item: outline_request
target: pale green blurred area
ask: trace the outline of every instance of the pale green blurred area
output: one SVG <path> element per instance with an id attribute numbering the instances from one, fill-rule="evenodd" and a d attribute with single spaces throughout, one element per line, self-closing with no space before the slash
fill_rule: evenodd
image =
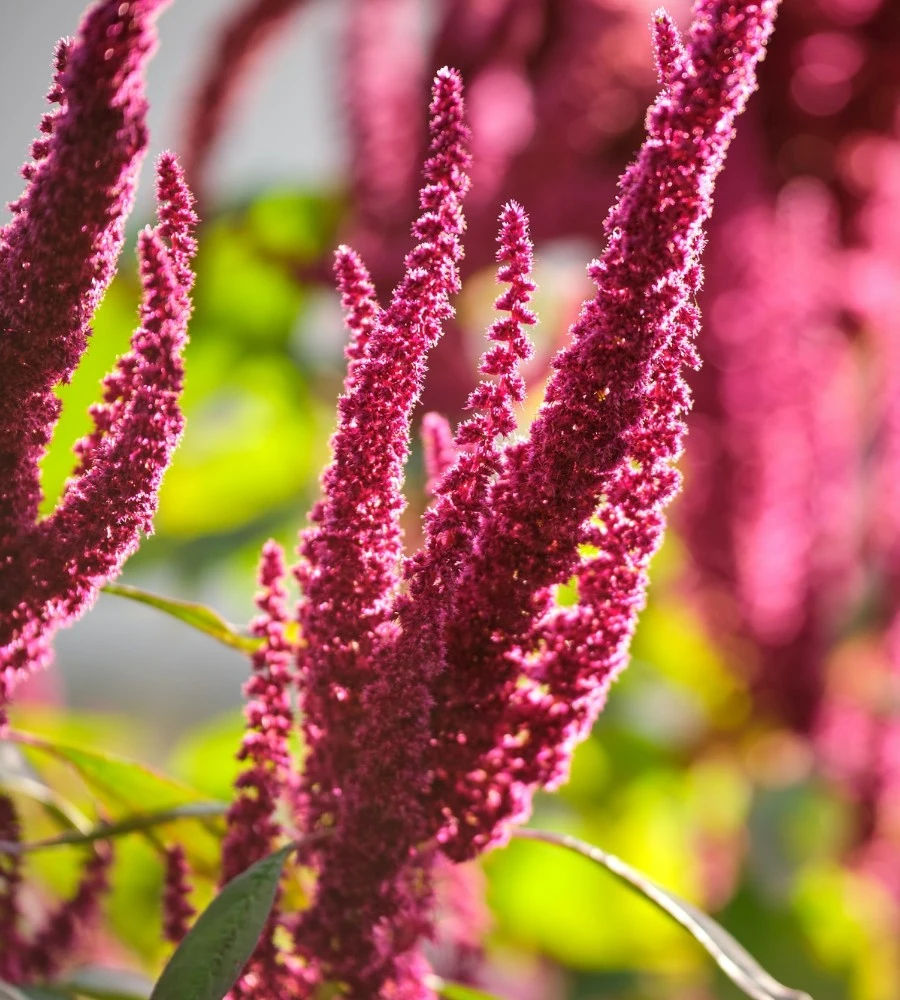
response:
<path id="1" fill-rule="evenodd" d="M 674 537 L 657 559 L 651 604 L 643 616 L 631 666 L 614 688 L 594 735 L 577 753 L 570 783 L 556 795 L 539 797 L 534 825 L 567 831 L 614 852 L 670 889 L 714 913 L 777 979 L 823 1000 L 895 1000 L 900 993 L 898 917 L 879 889 L 839 865 L 851 837 L 847 806 L 819 783 L 805 749 L 751 717 L 749 700 L 678 590 L 679 569 L 685 557 Z M 334 198 L 282 190 L 233 208 L 203 228 L 184 400 L 188 430 L 163 489 L 155 534 L 128 565 L 123 580 L 143 586 L 161 580 L 184 597 L 219 601 L 219 609 L 244 622 L 250 613 L 256 559 L 263 540 L 274 535 L 291 551 L 325 464 L 341 376 L 343 338 L 336 295 L 300 286 L 292 269 L 331 253 L 340 206 Z M 631 1000 L 727 1000 L 738 996 L 684 931 L 587 862 L 543 844 L 516 842 L 485 859 L 494 919 L 488 954 L 502 957 L 507 996 Z M 151 717 L 140 694 L 114 712 L 90 713 L 76 674 L 65 675 L 74 711 L 21 705 L 13 721 L 22 728 L 151 760 L 209 797 L 227 798 L 238 767 L 234 759 L 241 732 L 238 685 L 247 667 L 206 639 L 195 640 L 202 657 L 232 664 L 219 683 L 227 711 L 196 694 L 190 669 L 182 666 L 177 691 L 166 689 L 167 634 L 160 631 L 157 646 L 140 652 L 161 670 L 155 683 L 173 710 Z M 87 412 L 101 377 L 128 343 L 140 297 L 133 266 L 127 258 L 97 317 L 90 349 L 70 386 L 63 387 L 64 413 L 43 471 L 50 508 L 71 468 L 71 444 L 90 427 Z M 107 948 L 118 961 L 155 968 L 165 952 L 158 939 L 161 865 L 152 844 L 134 835 L 120 842 L 109 914 L 113 936 Z M 29 869 L 56 892 L 71 887 L 80 853 L 69 850 L 31 855 Z M 134 666 L 126 645 L 119 652 L 93 647 L 98 675 L 127 679 Z M 213 873 L 214 852 L 183 824 L 198 863 Z M 410 479 L 413 511 L 422 509 L 420 457 L 414 453 Z M 200 875 L 197 902 L 209 898 L 214 881 Z M 104 597 L 106 615 L 125 614 L 125 605 Z M 561 312 L 545 288 L 546 316 Z M 156 628 L 155 611 L 141 608 L 141 620 Z M 46 822 L 36 814 L 27 817 L 37 836 Z M 186 730 L 173 702 L 194 723 Z M 66 789 L 86 806 L 83 790 Z"/>

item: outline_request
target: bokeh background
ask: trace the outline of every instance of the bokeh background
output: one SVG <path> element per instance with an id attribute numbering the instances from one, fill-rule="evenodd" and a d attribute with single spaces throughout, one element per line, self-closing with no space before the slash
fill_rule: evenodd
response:
<path id="1" fill-rule="evenodd" d="M 900 656 L 890 656 L 899 577 L 900 357 L 892 265 L 900 266 L 896 121 L 900 8 L 891 0 L 787 0 L 761 83 L 720 186 L 708 249 L 696 408 L 684 462 L 686 480 L 626 673 L 561 793 L 539 798 L 534 823 L 596 842 L 714 914 L 777 978 L 822 1000 L 894 1000 L 900 993 Z M 255 4 L 242 0 L 176 0 L 160 19 L 160 49 L 149 70 L 152 149 L 173 148 L 185 157 L 202 206 L 196 306 L 187 361 L 187 435 L 164 486 L 156 533 L 130 562 L 122 580 L 152 591 L 203 601 L 238 623 L 250 617 L 258 548 L 271 535 L 290 547 L 316 494 L 341 381 L 344 335 L 328 272 L 331 249 L 343 238 L 362 249 L 383 292 L 398 275 L 413 209 L 430 74 L 446 61 L 460 67 L 468 83 L 475 158 L 464 293 L 433 367 L 426 402 L 456 419 L 472 384 L 493 297 L 493 226 L 502 201 L 515 196 L 533 213 L 541 322 L 522 429 L 539 403 L 548 360 L 589 289 L 583 266 L 602 245 L 602 222 L 619 174 L 640 143 L 643 112 L 656 89 L 648 32 L 652 0 L 362 0 L 269 4 L 271 17 L 253 49 L 221 50 L 223 32 Z M 727 1000 L 738 995 L 685 933 L 586 862 L 542 845 L 518 842 L 484 860 L 488 912 L 479 909 L 479 873 L 447 888 L 447 938 L 437 964 L 509 999 Z M 241 725 L 243 658 L 148 608 L 105 594 L 91 613 L 57 639 L 57 667 L 25 693 L 16 723 L 151 760 L 210 795 L 227 797 Z M 0 3 L 0 193 L 9 201 L 41 108 L 54 41 L 77 26 L 81 0 Z M 71 385 L 63 387 L 64 415 L 43 471 L 48 507 L 60 491 L 99 379 L 129 342 L 139 298 L 133 263 L 128 254 L 97 317 L 91 348 Z M 107 947 L 124 964 L 151 968 L 161 953 L 150 913 L 158 910 L 159 865 L 143 845 L 127 843 L 119 857 Z M 411 547 L 426 499 L 419 451 L 410 461 L 408 527 Z M 38 874 L 53 886 L 71 877 L 63 858 L 36 861 Z M 148 221 L 153 199 L 145 181 L 131 226 Z M 235 37 L 253 39 L 251 17 Z"/>

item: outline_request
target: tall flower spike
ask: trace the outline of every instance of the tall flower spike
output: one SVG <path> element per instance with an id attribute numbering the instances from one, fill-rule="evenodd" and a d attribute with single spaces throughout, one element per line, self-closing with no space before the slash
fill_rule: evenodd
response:
<path id="1" fill-rule="evenodd" d="M 176 843 L 166 847 L 165 854 L 162 907 L 163 919 L 163 936 L 168 942 L 178 945 L 187 933 L 190 923 L 196 911 L 189 898 L 191 890 L 188 865 L 184 849 L 181 844 Z"/>
<path id="2" fill-rule="evenodd" d="M 345 323 L 352 337 L 344 353 L 349 363 L 345 388 L 349 390 L 352 385 L 358 363 L 365 357 L 369 339 L 377 323 L 381 309 L 368 270 L 360 257 L 349 247 L 340 245 L 335 253 L 334 272 L 345 315 Z"/>
<path id="3" fill-rule="evenodd" d="M 365 762 L 356 763 L 364 720 L 373 716 L 362 695 L 378 661 L 380 673 L 392 644 L 391 600 L 399 584 L 402 539 L 399 519 L 404 503 L 400 487 L 409 447 L 411 413 L 420 393 L 427 353 L 440 337 L 442 322 L 453 314 L 448 297 L 457 290 L 463 221 L 460 201 L 468 188 L 466 138 L 460 80 L 455 72 L 443 68 L 435 78 L 431 111 L 431 142 L 414 235 L 420 242 L 406 257 L 406 274 L 369 338 L 365 356 L 354 365 L 349 385 L 339 404 L 339 425 L 333 440 L 334 458 L 323 479 L 323 500 L 314 514 L 318 524 L 303 535 L 301 577 L 304 593 L 299 619 L 305 645 L 300 658 L 304 722 L 308 754 L 304 778 L 308 829 L 337 822 L 337 831 L 322 847 L 318 899 L 304 918 L 297 940 L 302 950 L 319 961 L 323 976 L 345 980 L 362 995 L 392 974 L 392 949 L 378 930 L 379 921 L 402 908 L 410 887 L 409 880 L 391 880 L 404 861 L 407 832 L 398 837 L 384 836 L 386 824 L 393 830 L 408 820 L 410 830 L 422 825 L 413 814 L 372 811 L 369 792 L 355 793 L 367 783 Z M 402 741 L 392 740 L 392 750 L 404 756 L 403 741 L 418 749 L 427 738 L 427 676 L 412 677 L 403 701 L 409 724 Z M 359 831 L 377 832 L 391 857 L 366 857 Z M 422 785 L 418 775 L 400 803 L 417 812 L 412 788 Z"/>
<path id="4" fill-rule="evenodd" d="M 552 589 L 578 570 L 585 527 L 603 497 L 622 501 L 627 483 L 632 499 L 622 509 L 605 507 L 601 523 L 616 536 L 610 552 L 624 555 L 624 565 L 606 565 L 606 574 L 627 576 L 615 589 L 616 606 L 603 610 L 603 617 L 615 614 L 619 625 L 602 657 L 586 647 L 579 662 L 586 677 L 608 671 L 607 658 L 623 660 L 647 583 L 647 566 L 662 537 L 664 507 L 679 482 L 671 464 L 680 452 L 687 392 L 679 374 L 682 364 L 693 359 L 692 339 L 699 319 L 691 298 L 699 284 L 698 258 L 712 190 L 733 133 L 733 123 L 755 86 L 755 69 L 772 26 L 777 3 L 700 1 L 687 48 L 693 73 L 680 76 L 663 66 L 669 85 L 647 114 L 648 139 L 621 181 L 621 195 L 606 222 L 607 248 L 589 270 L 598 290 L 571 330 L 572 342 L 554 361 L 554 373 L 527 441 L 509 447 L 460 588 L 448 637 L 448 670 L 437 680 L 433 718 L 436 779 L 433 789 L 434 806 L 444 825 L 445 851 L 459 860 L 502 838 L 509 820 L 526 814 L 532 790 L 543 778 L 542 758 L 556 751 L 541 741 L 540 731 L 559 704 L 543 697 L 539 680 L 528 677 L 531 658 L 540 653 L 535 627 L 551 610 Z"/>
<path id="5" fill-rule="evenodd" d="M 221 883 L 226 883 L 270 852 L 282 831 L 275 814 L 281 793 L 291 785 L 292 763 L 288 741 L 294 722 L 289 693 L 293 678 L 293 649 L 285 631 L 288 615 L 284 553 L 277 543 L 270 541 L 262 549 L 259 576 L 260 592 L 256 600 L 260 613 L 251 628 L 253 634 L 263 639 L 263 645 L 252 655 L 253 673 L 245 686 L 247 727 L 237 758 L 247 765 L 236 781 L 236 797 L 226 817 L 227 834 L 223 845 Z M 244 973 L 230 993 L 231 1000 L 281 994 L 278 985 L 279 970 L 273 936 L 280 915 L 277 900 L 256 949 Z"/>
<path id="6" fill-rule="evenodd" d="M 27 534 L 28 547 L 18 554 L 23 575 L 17 577 L 14 610 L 5 623 L 0 654 L 7 692 L 16 675 L 22 673 L 56 628 L 73 620 L 92 602 L 103 583 L 118 572 L 127 556 L 136 548 L 140 532 L 150 533 L 160 485 L 184 426 L 178 402 L 183 380 L 182 354 L 190 312 L 192 200 L 172 155 L 162 154 L 159 165 L 160 225 L 142 232 L 138 245 L 144 294 L 140 326 L 132 339 L 131 348 L 104 383 L 104 403 L 93 409 L 96 430 L 78 445 L 82 470 L 70 481 L 56 510 Z"/>
<path id="7" fill-rule="evenodd" d="M 0 501 L 0 551 L 7 552 L 11 537 L 33 525 L 41 496 L 37 464 L 45 449 L 60 408 L 52 387 L 69 379 L 86 344 L 91 317 L 113 275 L 147 139 L 142 71 L 156 41 L 150 20 L 165 0 L 134 0 L 128 4 L 105 0 L 89 10 L 73 43 L 60 46 L 56 82 L 50 96 L 60 107 L 42 122 L 43 137 L 33 144 L 34 162 L 23 169 L 29 185 L 13 207 L 15 217 L 0 233 Z"/>
<path id="8" fill-rule="evenodd" d="M 86 344 L 91 317 L 113 275 L 124 236 L 124 222 L 132 204 L 137 173 L 147 143 L 142 72 L 156 41 L 152 21 L 166 0 L 102 0 L 89 10 L 73 43 L 62 43 L 57 52 L 57 75 L 49 98 L 60 106 L 41 122 L 42 137 L 33 146 L 34 161 L 23 170 L 28 187 L 13 207 L 14 218 L 0 233 L 0 722 L 14 682 L 48 657 L 47 632 L 43 618 L 49 601 L 54 603 L 66 594 L 51 593 L 35 575 L 47 529 L 35 524 L 40 500 L 39 465 L 60 410 L 53 386 L 69 379 Z M 23 580 L 46 594 L 27 593 Z"/>

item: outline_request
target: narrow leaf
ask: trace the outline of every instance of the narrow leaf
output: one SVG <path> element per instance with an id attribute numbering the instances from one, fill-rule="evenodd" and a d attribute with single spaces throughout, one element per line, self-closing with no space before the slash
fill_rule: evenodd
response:
<path id="1" fill-rule="evenodd" d="M 122 806 L 134 811 L 172 808 L 204 799 L 196 791 L 136 761 L 105 752 L 69 745 L 43 737 L 14 730 L 8 733 L 8 738 L 22 746 L 50 755 L 73 769 L 94 792 L 108 804 Z"/>
<path id="2" fill-rule="evenodd" d="M 111 823 L 103 823 L 85 829 L 73 830 L 55 837 L 9 845 L 0 841 L 0 852 L 23 854 L 31 853 L 56 847 L 88 844 L 101 840 L 107 840 L 137 832 L 145 832 L 165 824 L 191 819 L 202 820 L 224 816 L 229 807 L 225 802 L 198 802 L 157 812 L 136 814 Z"/>
<path id="3" fill-rule="evenodd" d="M 228 622 L 215 611 L 207 606 L 199 603 L 173 599 L 150 593 L 129 585 L 111 583 L 102 588 L 105 592 L 151 606 L 181 621 L 191 627 L 230 647 L 245 653 L 252 653 L 260 647 L 262 640 L 242 633 L 238 627 Z"/>
<path id="4" fill-rule="evenodd" d="M 173 954 L 151 994 L 150 1000 L 221 1000 L 232 987 L 255 948 L 274 902 L 277 888 L 285 862 L 297 845 L 291 844 L 261 860 L 229 882 L 201 915 Z"/>
<path id="5" fill-rule="evenodd" d="M 572 836 L 531 829 L 520 829 L 513 834 L 518 838 L 540 841 L 569 849 L 602 866 L 683 926 L 713 958 L 728 978 L 752 1000 L 812 1000 L 809 994 L 784 986 L 767 973 L 751 955 L 720 925 L 709 916 L 659 885 L 617 857 Z"/>
<path id="6" fill-rule="evenodd" d="M 37 801 L 53 819 L 62 825 L 76 832 L 76 836 L 81 836 L 92 827 L 91 821 L 73 803 L 39 780 L 23 774 L 0 773 L 0 791 L 22 796 Z M 19 845 L 0 841 L 0 853 L 19 853 Z"/>

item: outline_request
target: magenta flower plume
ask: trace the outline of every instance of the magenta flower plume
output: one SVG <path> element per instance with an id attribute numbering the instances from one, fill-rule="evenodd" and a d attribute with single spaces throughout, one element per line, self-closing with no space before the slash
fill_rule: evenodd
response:
<path id="1" fill-rule="evenodd" d="M 191 306 L 188 294 L 193 280 L 189 265 L 194 246 L 192 200 L 172 154 L 162 154 L 158 167 L 159 226 L 143 231 L 137 244 L 144 295 L 139 329 L 133 336 L 131 348 L 104 382 L 104 402 L 92 409 L 96 430 L 75 447 L 82 462 L 53 514 L 37 524 L 21 528 L 0 580 L 4 604 L 0 627 L 0 709 L 18 676 L 39 665 L 46 654 L 47 641 L 55 629 L 73 620 L 90 605 L 103 583 L 116 574 L 137 545 L 140 532 L 150 533 L 162 476 L 182 435 L 183 419 L 177 403 L 183 380 L 182 353 Z"/>
<path id="2" fill-rule="evenodd" d="M 679 456 L 688 396 L 679 369 L 694 359 L 692 341 L 699 319 L 693 298 L 700 281 L 698 258 L 713 185 L 733 134 L 733 123 L 755 86 L 755 69 L 772 26 L 775 3 L 698 3 L 684 66 L 663 68 L 664 90 L 648 114 L 648 140 L 622 179 L 620 198 L 606 222 L 608 248 L 589 270 L 599 289 L 571 330 L 572 344 L 557 356 L 545 400 L 526 441 L 508 448 L 468 565 L 457 587 L 455 614 L 446 636 L 448 667 L 437 681 L 433 719 L 436 779 L 431 793 L 443 820 L 444 851 L 460 860 L 502 837 L 506 822 L 526 815 L 534 786 L 560 781 L 563 758 L 599 709 L 606 686 L 626 661 L 628 644 L 646 587 L 648 563 L 662 539 L 664 507 L 679 486 L 672 462 Z M 552 589 L 575 575 L 584 590 L 574 616 L 553 607 Z M 562 679 L 575 700 L 554 695 L 554 678 Z M 581 557 L 579 547 L 587 542 L 600 550 L 596 556 Z M 660 17 L 656 25 L 668 38 L 672 25 Z M 670 52 L 681 50 L 658 44 L 658 59 Z"/>
<path id="3" fill-rule="evenodd" d="M 357 253 L 350 248 L 342 245 L 335 252 L 334 271 L 344 313 L 346 326 L 351 335 L 350 341 L 344 352 L 348 360 L 347 389 L 352 386 L 358 364 L 365 357 L 367 345 L 372 332 L 376 325 L 381 311 L 371 279 L 365 265 Z"/>
<path id="4" fill-rule="evenodd" d="M 60 410 L 53 386 L 69 379 L 86 344 L 92 315 L 114 273 L 146 140 L 143 70 L 156 41 L 152 21 L 165 0 L 134 0 L 128 3 L 98 2 L 85 16 L 75 42 L 60 44 L 51 100 L 59 106 L 40 123 L 44 137 L 33 144 L 33 162 L 24 168 L 28 188 L 13 207 L 15 217 L 0 233 L 0 607 L 0 724 L 15 681 L 48 659 L 48 640 L 54 629 L 79 613 L 135 544 L 137 527 L 146 526 L 159 474 L 146 475 L 134 461 L 146 458 L 143 445 L 132 455 L 117 456 L 130 473 L 122 481 L 110 472 L 84 470 L 53 517 L 37 524 L 40 499 L 39 465 Z M 187 317 L 185 272 L 189 233 L 177 238 L 172 236 L 179 277 L 169 282 L 175 296 L 170 307 L 161 300 L 163 277 L 156 279 L 156 310 L 175 309 L 182 324 Z M 171 226 L 184 227 L 177 211 L 189 212 L 188 197 L 171 165 L 161 166 L 162 215 L 171 214 Z M 130 429 L 154 441 L 164 419 L 146 412 L 142 425 Z M 119 500 L 133 505 L 139 494 L 140 513 L 116 510 Z M 144 257 L 167 258 L 170 252 L 161 245 L 158 254 L 149 248 Z M 107 465 L 117 433 L 104 444 Z M 101 416 L 97 435 L 106 434 Z M 105 474 L 106 488 L 95 489 Z"/>
<path id="5" fill-rule="evenodd" d="M 112 849 L 108 843 L 98 842 L 93 847 L 92 855 L 86 863 L 74 893 L 70 899 L 63 901 L 47 919 L 45 924 L 23 951 L 21 962 L 24 974 L 30 978 L 47 978 L 58 972 L 62 964 L 78 944 L 81 937 L 97 917 L 101 900 L 109 887 L 109 874 L 113 859 Z"/>
<path id="6" fill-rule="evenodd" d="M 146 147 L 146 105 L 141 74 L 156 41 L 151 22 L 164 0 L 135 0 L 125 4 L 108 0 L 96 4 L 87 14 L 74 42 L 63 42 L 58 50 L 56 79 L 48 98 L 59 106 L 41 120 L 42 136 L 32 146 L 33 162 L 22 169 L 29 185 L 13 207 L 14 218 L 0 233 L 0 493 L 0 550 L 7 552 L 15 535 L 32 527 L 41 500 L 37 464 L 46 447 L 60 407 L 52 392 L 54 385 L 69 379 L 86 344 L 89 321 L 112 277 L 124 237 L 124 223 L 132 205 L 139 166 Z"/>
<path id="7" fill-rule="evenodd" d="M 178 945 L 186 935 L 196 911 L 190 900 L 191 889 L 188 865 L 184 849 L 180 844 L 173 844 L 165 849 L 165 860 L 162 903 L 163 919 L 163 936 L 168 942 Z"/>
<path id="8" fill-rule="evenodd" d="M 703 228 L 711 207 L 711 192 L 771 30 L 777 3 L 702 1 L 686 47 L 663 14 L 655 20 L 663 91 L 648 115 L 648 140 L 621 182 L 621 196 L 606 222 L 608 249 L 589 268 L 598 290 L 573 327 L 571 345 L 557 357 L 545 402 L 525 441 L 507 442 L 524 389 L 516 365 L 531 352 L 523 329 L 531 323 L 531 245 L 524 211 L 510 203 L 501 215 L 499 278 L 507 283 L 481 368 L 487 379 L 469 397 L 473 413 L 454 435 L 455 460 L 437 482 L 421 552 L 401 563 L 402 468 L 409 449 L 409 416 L 419 393 L 427 349 L 436 342 L 458 281 L 460 197 L 468 187 L 459 79 L 451 70 L 438 74 L 432 103 L 431 150 L 415 235 L 420 241 L 388 308 L 374 315 L 362 352 L 354 353 L 321 500 L 302 539 L 299 677 L 308 754 L 302 796 L 304 827 L 324 836 L 313 852 L 319 878 L 315 903 L 301 918 L 295 941 L 313 978 L 338 983 L 350 997 L 428 996 L 418 943 L 431 927 L 431 867 L 437 850 L 458 861 L 504 839 L 511 823 L 526 816 L 534 789 L 563 780 L 573 744 L 589 730 L 611 679 L 624 666 L 635 619 L 644 599 L 649 561 L 662 539 L 665 506 L 680 484 L 673 463 L 680 453 L 689 396 L 680 371 L 693 361 Z M 355 304 L 369 293 L 348 292 L 362 273 L 344 251 L 337 261 L 352 330 Z M 575 577 L 579 601 L 573 609 L 556 606 L 555 589 Z"/>
<path id="9" fill-rule="evenodd" d="M 294 721 L 290 698 L 293 670 L 294 650 L 285 632 L 288 615 L 287 593 L 285 588 L 286 570 L 283 551 L 273 540 L 263 547 L 259 575 L 260 592 L 256 602 L 261 613 L 252 624 L 251 633 L 263 639 L 263 645 L 252 655 L 253 673 L 245 686 L 247 727 L 237 758 L 246 765 L 236 781 L 237 795 L 226 817 L 227 834 L 223 845 L 221 883 L 226 883 L 272 850 L 282 831 L 275 814 L 280 795 L 292 782 L 292 763 L 288 741 Z M 277 985 L 282 968 L 276 963 L 276 947 L 272 938 L 280 916 L 277 900 L 256 949 L 244 973 L 229 995 L 232 999 L 282 995 Z"/>
<path id="10" fill-rule="evenodd" d="M 302 950 L 321 961 L 326 975 L 347 981 L 362 995 L 395 972 L 382 963 L 401 951 L 376 942 L 377 921 L 402 908 L 401 898 L 413 889 L 390 879 L 406 859 L 405 838 L 383 828 L 405 820 L 373 808 L 367 793 L 355 797 L 346 786 L 349 779 L 364 787 L 373 777 L 353 764 L 361 728 L 374 713 L 362 696 L 375 665 L 391 645 L 390 602 L 400 582 L 402 475 L 409 449 L 411 413 L 421 390 L 427 352 L 441 336 L 441 322 L 453 314 L 448 297 L 458 289 L 457 263 L 461 257 L 461 199 L 468 188 L 466 138 L 459 76 L 446 68 L 436 75 L 431 109 L 431 143 L 420 200 L 421 213 L 412 230 L 419 243 L 406 257 L 407 271 L 371 335 L 339 405 L 339 426 L 332 443 L 334 458 L 323 479 L 323 498 L 313 515 L 317 524 L 304 534 L 302 548 L 300 625 L 305 644 L 300 657 L 305 732 L 308 751 L 304 780 L 309 830 L 338 822 L 337 832 L 323 845 L 317 905 L 305 916 L 298 940 Z M 427 676 L 410 677 L 412 688 L 395 708 L 411 712 L 402 740 L 392 739 L 394 753 L 409 758 L 392 776 L 391 786 L 410 775 L 410 763 L 427 739 Z M 357 835 L 368 827 L 389 850 L 390 857 L 366 857 L 365 841 Z M 415 813 L 414 789 L 422 786 L 418 772 L 403 799 Z"/>

